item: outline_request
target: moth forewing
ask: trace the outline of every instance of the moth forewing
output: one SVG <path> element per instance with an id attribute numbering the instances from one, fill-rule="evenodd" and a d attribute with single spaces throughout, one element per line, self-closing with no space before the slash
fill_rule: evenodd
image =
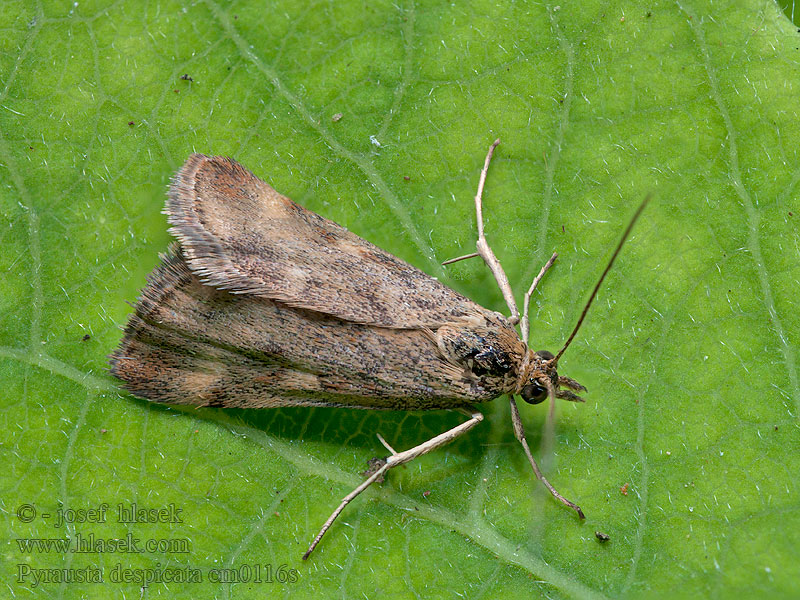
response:
<path id="1" fill-rule="evenodd" d="M 383 328 L 354 323 L 314 311 L 293 307 L 264 297 L 234 293 L 204 284 L 188 265 L 180 248 L 176 244 L 162 259 L 162 264 L 151 274 L 117 351 L 111 357 L 112 371 L 134 395 L 161 402 L 220 407 L 259 408 L 302 405 L 405 410 L 450 409 L 495 398 L 501 393 L 502 379 L 470 377 L 465 369 L 444 358 L 427 330 Z"/>
<path id="2" fill-rule="evenodd" d="M 207 284 L 237 293 L 259 296 L 330 315 L 355 323 L 405 329 L 425 327 L 436 328 L 446 323 L 479 318 L 491 312 L 454 291 L 423 272 L 336 224 L 300 206 L 276 191 L 232 159 L 192 154 L 176 175 L 170 188 L 165 212 L 172 227 L 170 231 L 180 242 L 189 267 Z"/>
<path id="3" fill-rule="evenodd" d="M 547 396 L 576 400 L 580 384 L 555 372 L 559 356 L 531 351 L 513 328 L 518 321 L 527 338 L 529 296 L 554 258 L 545 266 L 528 291 L 521 321 L 505 274 L 484 237 L 480 196 L 496 141 L 487 154 L 475 200 L 478 228 L 477 254 L 488 264 L 507 302 L 511 318 L 482 307 L 410 265 L 326 219 L 290 201 L 232 159 L 192 154 L 173 179 L 165 211 L 179 244 L 174 244 L 148 279 L 119 346 L 110 359 L 111 371 L 132 394 L 158 402 L 218 407 L 263 408 L 285 406 L 315 406 L 407 410 L 457 409 L 469 417 L 465 422 L 407 451 L 391 453 L 363 484 L 343 499 L 304 555 L 306 559 L 345 505 L 391 468 L 444 445 L 478 424 L 484 418 L 472 405 L 510 394 L 514 429 L 535 472 L 557 499 L 584 515 L 578 507 L 558 494 L 541 474 L 528 447 L 513 394 L 519 394 L 527 402 L 538 403 Z"/>

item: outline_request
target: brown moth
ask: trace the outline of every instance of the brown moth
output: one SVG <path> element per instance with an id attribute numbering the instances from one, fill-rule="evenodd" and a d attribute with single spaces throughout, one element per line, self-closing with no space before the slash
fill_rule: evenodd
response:
<path id="1" fill-rule="evenodd" d="M 523 315 L 519 313 L 508 280 L 484 236 L 481 199 L 486 175 L 497 140 L 486 155 L 475 200 L 478 229 L 477 252 L 451 261 L 480 256 L 490 268 L 510 309 L 510 318 L 483 307 L 340 226 L 294 203 L 231 159 L 192 154 L 173 179 L 165 210 L 177 243 L 172 245 L 148 280 L 118 348 L 110 358 L 111 371 L 132 394 L 152 401 L 215 407 L 260 408 L 287 406 L 316 406 L 405 410 L 455 409 L 470 417 L 466 422 L 405 452 L 396 452 L 378 435 L 391 454 L 374 465 L 367 479 L 341 502 L 303 556 L 307 558 L 345 505 L 390 469 L 446 444 L 478 424 L 484 417 L 473 406 L 508 393 L 514 430 L 535 473 L 556 498 L 585 518 L 580 508 L 560 495 L 540 472 L 528 446 L 514 395 L 534 405 L 548 398 L 583 401 L 576 393 L 586 389 L 576 381 L 557 373 L 558 360 L 573 339 L 595 295 L 645 204 L 638 209 L 593 291 L 572 334 L 557 355 L 528 349 L 529 301 L 535 287 L 557 256 L 553 255 L 526 292 Z"/>

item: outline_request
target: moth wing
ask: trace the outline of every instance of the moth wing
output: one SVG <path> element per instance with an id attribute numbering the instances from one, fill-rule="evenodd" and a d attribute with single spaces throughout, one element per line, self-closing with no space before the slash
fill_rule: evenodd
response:
<path id="1" fill-rule="evenodd" d="M 444 323 L 463 321 L 490 312 L 415 268 L 333 222 L 294 203 L 232 159 L 192 154 L 173 179 L 165 211 L 172 226 L 170 231 L 180 240 L 188 265 L 206 283 L 235 293 L 259 296 L 338 317 L 347 321 L 394 328 L 433 328 Z"/>
<path id="2" fill-rule="evenodd" d="M 351 407 L 416 410 L 459 407 L 492 399 L 501 393 L 497 388 L 477 382 L 463 370 L 442 358 L 429 331 L 372 327 L 255 296 L 238 296 L 204 284 L 189 268 L 179 248 L 174 246 L 150 276 L 125 331 L 124 338 L 110 359 L 111 371 L 131 393 L 154 401 L 205 406 L 256 408 L 284 406 L 340 406 Z"/>

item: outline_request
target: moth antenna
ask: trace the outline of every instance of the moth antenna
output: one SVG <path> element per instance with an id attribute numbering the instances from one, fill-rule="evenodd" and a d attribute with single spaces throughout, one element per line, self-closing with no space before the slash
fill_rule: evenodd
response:
<path id="1" fill-rule="evenodd" d="M 600 287 L 606 276 L 612 267 L 622 247 L 628 238 L 635 224 L 651 198 L 651 194 L 648 194 L 635 212 L 621 238 L 605 269 L 596 284 L 581 314 L 575 327 L 564 345 L 550 362 L 552 364 L 556 364 L 574 338 L 580 328 L 589 309 L 598 292 Z"/>

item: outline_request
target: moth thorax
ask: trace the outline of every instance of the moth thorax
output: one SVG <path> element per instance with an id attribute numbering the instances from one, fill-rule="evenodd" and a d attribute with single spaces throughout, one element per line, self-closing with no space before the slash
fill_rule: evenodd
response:
<path id="1" fill-rule="evenodd" d="M 522 359 L 524 348 L 513 330 L 487 326 L 467 327 L 459 325 L 445 325 L 436 330 L 436 341 L 442 356 L 454 364 L 463 366 L 467 375 L 476 381 L 480 381 L 484 385 L 490 385 L 500 393 L 513 390 L 518 377 L 518 370 Z"/>

